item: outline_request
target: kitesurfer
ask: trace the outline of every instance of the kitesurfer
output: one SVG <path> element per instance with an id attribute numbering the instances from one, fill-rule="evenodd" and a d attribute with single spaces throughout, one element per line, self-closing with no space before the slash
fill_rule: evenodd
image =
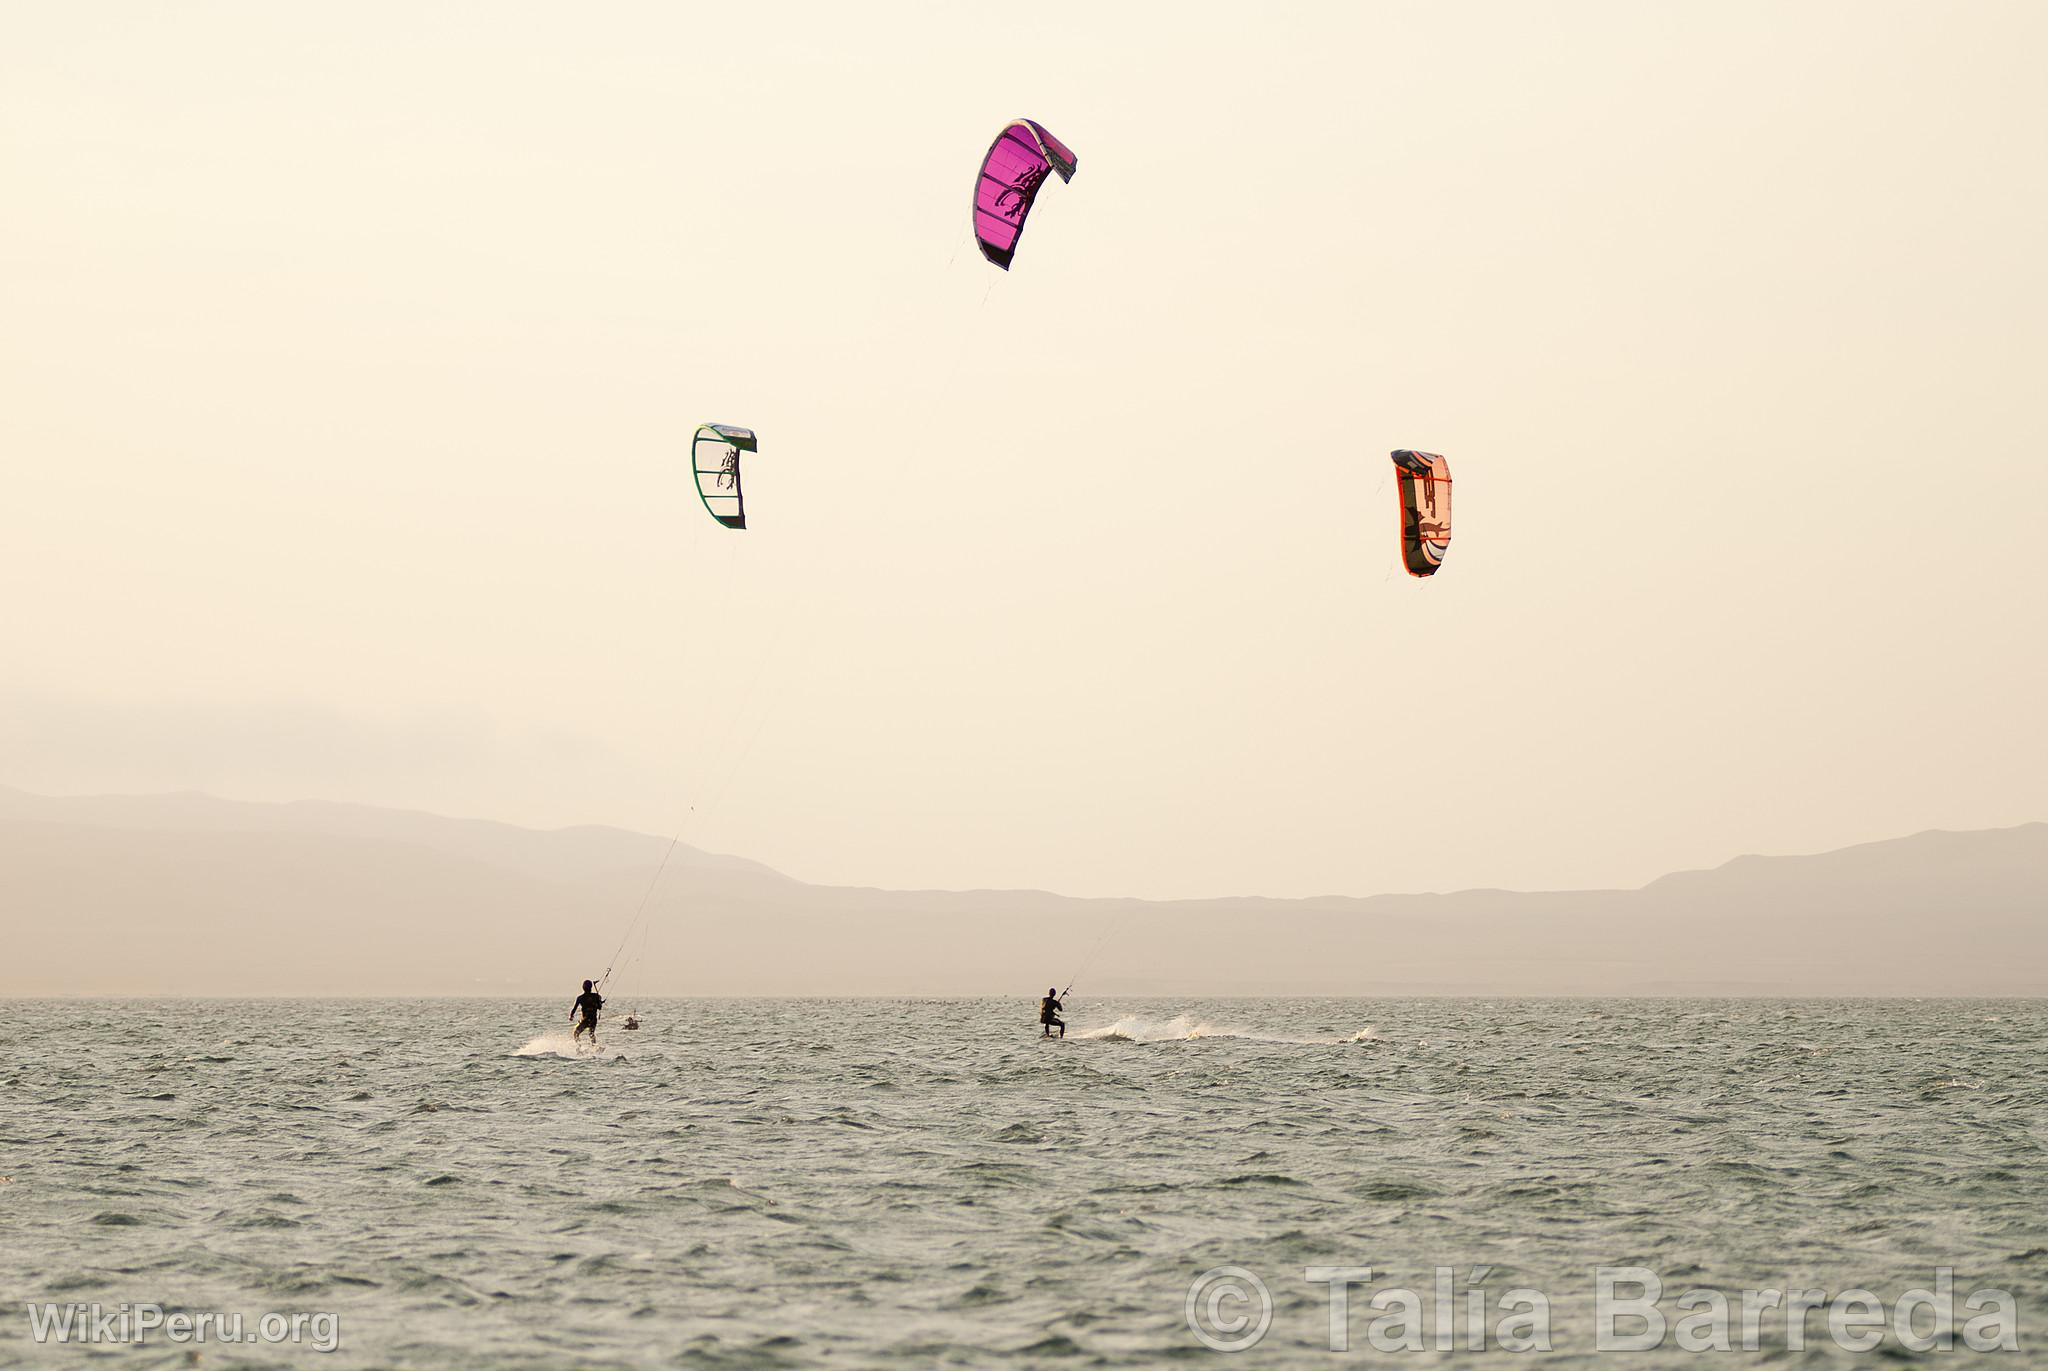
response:
<path id="1" fill-rule="evenodd" d="M 583 983 L 583 993 L 577 997 L 573 1004 L 571 1014 L 572 1019 L 580 1018 L 572 1033 L 572 1043 L 588 1030 L 593 1048 L 597 1047 L 597 1035 L 598 1017 L 604 1001 L 594 989 L 593 982 L 587 979 Z"/>
<path id="2" fill-rule="evenodd" d="M 1053 1028 L 1058 1028 L 1060 1038 L 1064 1039 L 1065 1025 L 1058 1012 L 1064 1008 L 1056 990 L 1049 987 L 1045 997 L 1041 1000 L 1040 1015 L 1040 1022 L 1043 1027 L 1042 1037 L 1051 1037 Z"/>

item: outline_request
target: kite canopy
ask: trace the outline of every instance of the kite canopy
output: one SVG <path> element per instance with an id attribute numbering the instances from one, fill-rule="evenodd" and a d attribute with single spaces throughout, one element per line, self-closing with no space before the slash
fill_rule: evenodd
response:
<path id="1" fill-rule="evenodd" d="M 1396 469 L 1400 510 L 1400 538 L 1402 555 L 1407 572 L 1416 577 L 1432 576 L 1441 567 L 1451 536 L 1451 478 L 1446 460 L 1438 454 L 1399 449 L 1390 454 Z"/>
<path id="2" fill-rule="evenodd" d="M 753 430 L 719 424 L 704 424 L 697 429 L 692 444 L 693 467 L 697 489 L 706 508 L 717 521 L 728 528 L 743 529 L 747 526 L 740 474 L 740 454 L 757 452 L 757 440 Z"/>
<path id="3" fill-rule="evenodd" d="M 1006 126 L 991 145 L 976 180 L 973 221 L 982 255 L 1000 268 L 1008 270 L 1038 190 L 1049 173 L 1057 172 L 1063 182 L 1070 181 L 1077 164 L 1072 152 L 1035 121 L 1018 119 Z"/>

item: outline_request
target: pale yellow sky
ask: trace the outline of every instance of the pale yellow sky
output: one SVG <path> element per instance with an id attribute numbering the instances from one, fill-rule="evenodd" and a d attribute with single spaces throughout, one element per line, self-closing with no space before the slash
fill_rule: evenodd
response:
<path id="1" fill-rule="evenodd" d="M 2044 345 L 2048 9 L 2036 4 L 880 5 L 3 4 L 0 33 L 0 783 L 56 792 L 196 788 L 253 800 L 322 796 L 551 825 L 600 821 L 684 836 L 820 882 L 1020 886 L 1157 896 L 1627 883 L 1746 850 L 1806 851 L 1933 826 L 1983 827 L 2048 817 Z M 1078 153 L 1078 176 L 1045 192 L 1010 276 L 982 263 L 967 233 L 970 182 L 986 142 L 1014 115 L 1037 117 Z M 1388 449 L 1442 451 L 1458 479 L 1457 529 L 1445 572 L 1423 584 L 1398 571 Z M 689 487 L 688 435 L 706 419 L 757 428 L 746 534 L 712 526 Z"/>

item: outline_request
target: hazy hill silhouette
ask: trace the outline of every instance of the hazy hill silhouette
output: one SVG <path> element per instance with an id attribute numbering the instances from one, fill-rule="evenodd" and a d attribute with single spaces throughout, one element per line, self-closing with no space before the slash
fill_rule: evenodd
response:
<path id="1" fill-rule="evenodd" d="M 1711 870 L 1674 873 L 1637 890 L 1170 901 L 1071 898 L 1038 891 L 891 891 L 806 885 L 754 862 L 678 845 L 648 910 L 646 951 L 622 971 L 614 988 L 628 994 L 1031 994 L 1079 975 L 1078 993 L 2048 995 L 2048 823 L 2000 830 L 1926 833 L 1810 856 L 1740 857 Z M 8 935 L 0 994 L 399 995 L 564 993 L 610 957 L 670 840 L 598 826 L 549 831 L 348 804 L 247 804 L 198 795 L 43 797 L 0 788 L 0 924 Z"/>

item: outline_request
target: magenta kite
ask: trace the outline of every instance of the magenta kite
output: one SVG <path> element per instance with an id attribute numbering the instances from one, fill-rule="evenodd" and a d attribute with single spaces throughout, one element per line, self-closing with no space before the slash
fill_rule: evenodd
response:
<path id="1" fill-rule="evenodd" d="M 986 260 L 1008 271 L 1038 191 L 1048 175 L 1056 171 L 1063 182 L 1070 181 L 1076 169 L 1075 155 L 1037 122 L 1022 118 L 1009 123 L 991 144 L 976 181 L 973 218 L 977 241 Z"/>

